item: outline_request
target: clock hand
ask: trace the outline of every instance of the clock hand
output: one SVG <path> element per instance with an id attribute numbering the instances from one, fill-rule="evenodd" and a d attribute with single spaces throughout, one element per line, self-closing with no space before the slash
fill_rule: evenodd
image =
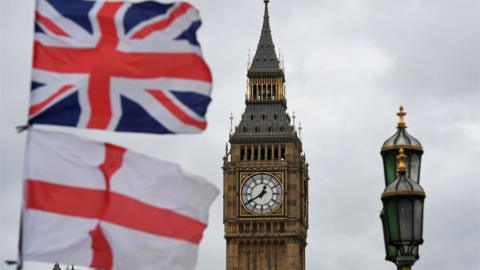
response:
<path id="1" fill-rule="evenodd" d="M 255 197 L 246 202 L 245 205 L 247 205 L 251 203 L 253 201 L 258 198 L 258 197 L 259 196 Z"/>
<path id="2" fill-rule="evenodd" d="M 266 191 L 266 185 L 264 185 L 264 186 L 261 193 L 259 195 L 260 198 L 264 197 L 262 196 L 265 195 Z"/>
<path id="3" fill-rule="evenodd" d="M 262 198 L 263 196 L 266 192 L 266 185 L 264 185 L 264 186 L 260 194 L 259 194 L 245 203 L 246 205 L 250 203 L 258 198 Z"/>

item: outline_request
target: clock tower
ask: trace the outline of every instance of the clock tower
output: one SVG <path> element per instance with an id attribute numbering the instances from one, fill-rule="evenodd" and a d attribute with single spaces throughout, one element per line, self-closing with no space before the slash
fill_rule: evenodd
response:
<path id="1" fill-rule="evenodd" d="M 308 168 L 302 148 L 302 144 L 294 122 L 287 112 L 287 103 L 285 95 L 285 76 L 284 71 L 276 54 L 270 28 L 268 8 L 269 0 L 265 0 L 265 10 L 260 38 L 256 52 L 247 72 L 248 84 L 245 103 L 246 107 L 239 124 L 231 131 L 229 139 L 230 146 L 223 160 L 224 182 L 224 225 L 227 248 L 227 257 L 226 266 L 227 270 L 305 270 L 305 252 L 308 224 Z"/>

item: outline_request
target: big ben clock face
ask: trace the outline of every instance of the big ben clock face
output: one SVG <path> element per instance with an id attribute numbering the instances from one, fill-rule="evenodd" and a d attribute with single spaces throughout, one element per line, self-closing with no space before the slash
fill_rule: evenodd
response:
<path id="1" fill-rule="evenodd" d="M 277 179 L 270 175 L 266 174 L 257 174 L 252 176 L 246 180 L 242 188 L 242 202 L 246 209 L 255 214 L 270 214 L 274 212 L 280 205 L 282 201 L 283 196 L 283 191 L 282 187 L 280 183 Z"/>

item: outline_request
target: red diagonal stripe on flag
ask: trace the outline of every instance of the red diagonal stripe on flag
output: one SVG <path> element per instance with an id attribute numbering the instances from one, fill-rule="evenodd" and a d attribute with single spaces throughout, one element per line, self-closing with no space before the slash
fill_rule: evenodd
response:
<path id="1" fill-rule="evenodd" d="M 65 32 L 53 22 L 49 19 L 50 18 L 45 17 L 38 12 L 35 13 L 36 16 L 36 20 L 50 31 L 56 35 L 68 37 L 69 35 Z"/>
<path id="2" fill-rule="evenodd" d="M 175 19 L 182 15 L 186 13 L 191 6 L 190 4 L 186 3 L 182 3 L 179 7 L 174 10 L 169 16 L 169 17 L 161 21 L 148 25 L 141 29 L 136 33 L 132 36 L 132 39 L 141 39 L 146 37 L 158 30 L 160 30 L 164 29 L 170 25 Z"/>
<path id="3" fill-rule="evenodd" d="M 161 90 L 148 90 L 149 93 L 166 108 L 171 112 L 174 116 L 185 124 L 194 126 L 200 129 L 205 129 L 207 125 L 208 124 L 204 121 L 199 121 L 191 117 L 187 114 L 167 97 Z"/>
<path id="4" fill-rule="evenodd" d="M 51 102 L 64 93 L 70 90 L 75 86 L 73 85 L 66 85 L 62 87 L 52 95 L 42 102 L 30 107 L 29 112 L 29 116 L 31 116 L 37 113 L 47 107 Z"/>
<path id="5" fill-rule="evenodd" d="M 206 225 L 194 219 L 165 208 L 156 207 L 118 193 L 101 190 L 89 189 L 49 183 L 39 180 L 29 179 L 27 182 L 27 208 L 39 210 L 59 214 L 87 218 L 94 218 L 132 229 L 161 236 L 187 241 L 195 244 L 199 243 Z"/>

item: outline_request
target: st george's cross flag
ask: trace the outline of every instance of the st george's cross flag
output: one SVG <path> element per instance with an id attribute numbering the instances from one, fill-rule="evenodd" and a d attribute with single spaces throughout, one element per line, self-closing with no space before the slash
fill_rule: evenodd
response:
<path id="1" fill-rule="evenodd" d="M 28 261 L 44 261 L 87 266 L 97 269 L 134 270 L 189 270 L 194 269 L 198 247 L 207 223 L 209 206 L 218 194 L 217 188 L 207 181 L 184 172 L 178 165 L 153 159 L 149 157 L 115 145 L 93 142 L 70 135 L 31 129 L 28 138 L 25 171 L 24 207 L 22 217 L 22 243 L 21 258 Z"/>
<path id="2" fill-rule="evenodd" d="M 210 100 L 212 77 L 208 66 L 202 57 L 201 49 L 196 34 L 201 24 L 198 11 L 188 3 L 181 2 L 169 4 L 164 4 L 152 1 L 133 3 L 127 1 L 55 0 L 37 0 L 35 26 L 31 103 L 29 110 L 29 124 L 47 124 L 130 132 L 165 133 L 198 133 L 206 128 L 205 114 Z"/>

